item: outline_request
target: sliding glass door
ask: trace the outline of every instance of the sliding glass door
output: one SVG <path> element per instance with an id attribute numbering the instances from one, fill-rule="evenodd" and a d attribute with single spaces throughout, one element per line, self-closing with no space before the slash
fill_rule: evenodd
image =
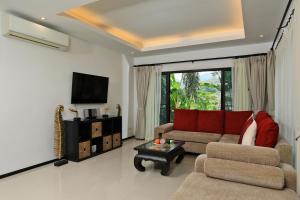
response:
<path id="1" fill-rule="evenodd" d="M 175 109 L 187 109 L 210 110 L 232 110 L 232 99 L 231 92 L 232 88 L 231 75 L 231 68 L 225 68 L 223 69 L 219 69 L 196 71 L 164 72 L 162 78 L 161 109 L 160 120 L 161 124 L 173 121 Z"/>

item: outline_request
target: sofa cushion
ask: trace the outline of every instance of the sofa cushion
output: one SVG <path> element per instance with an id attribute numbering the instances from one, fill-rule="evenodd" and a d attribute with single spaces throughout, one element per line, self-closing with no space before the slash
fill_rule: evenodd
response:
<path id="1" fill-rule="evenodd" d="M 256 139 L 255 145 L 260 146 L 273 148 L 277 144 L 279 133 L 279 127 L 277 123 L 270 117 L 268 117 L 258 124 L 257 134 Z"/>
<path id="2" fill-rule="evenodd" d="M 233 134 L 240 135 L 241 132 L 244 124 L 247 120 L 253 113 L 252 111 L 226 111 L 225 114 L 225 128 L 224 133 L 227 134 Z"/>
<path id="3" fill-rule="evenodd" d="M 207 143 L 193 142 L 185 142 L 185 143 L 182 147 L 184 148 L 185 152 L 187 152 L 199 154 L 204 154 L 206 153 L 206 149 Z"/>
<path id="4" fill-rule="evenodd" d="M 258 112 L 255 119 L 257 123 L 259 123 L 265 119 L 269 117 L 271 117 L 268 113 L 264 111 L 259 111 L 261 112 Z"/>
<path id="5" fill-rule="evenodd" d="M 257 186 L 270 188 L 275 189 L 283 189 L 284 185 L 284 174 L 282 170 L 278 167 L 262 165 L 258 164 L 248 163 L 236 161 L 228 160 L 213 158 L 207 158 L 204 164 L 204 172 L 207 176 L 224 180 L 230 181 L 247 184 Z"/>
<path id="6" fill-rule="evenodd" d="M 262 165 L 267 165 L 276 167 L 279 166 L 280 162 L 280 157 L 278 151 L 272 148 L 263 147 L 251 146 L 241 145 L 237 144 L 233 144 L 214 142 L 212 142 L 207 145 L 206 152 L 208 158 L 215 158 L 229 160 L 238 161 L 248 163 L 252 163 Z"/>
<path id="7" fill-rule="evenodd" d="M 192 132 L 176 130 L 174 130 L 163 134 L 163 137 L 167 139 L 178 140 L 188 142 L 197 142 L 202 143 L 217 142 L 221 138 L 221 134 L 212 133 L 200 132 Z"/>
<path id="8" fill-rule="evenodd" d="M 187 177 L 183 183 L 172 197 L 171 200 L 266 200 L 270 199 L 275 200 L 298 200 L 297 194 L 293 190 L 287 189 L 281 190 L 277 190 L 266 188 L 249 185 L 238 183 L 221 180 L 208 177 L 204 173 L 193 172 Z"/>
<path id="9" fill-rule="evenodd" d="M 242 144 L 242 142 L 244 135 L 249 127 L 250 127 L 254 120 L 252 116 L 244 123 L 244 124 L 242 129 L 238 143 L 238 144 Z"/>
<path id="10" fill-rule="evenodd" d="M 250 145 L 254 146 L 255 144 L 256 135 L 257 129 L 257 124 L 255 120 L 253 118 L 253 114 L 244 124 L 242 131 L 240 135 L 239 142 L 237 143 L 245 145 Z"/>
<path id="11" fill-rule="evenodd" d="M 196 123 L 198 115 L 198 110 L 192 110 L 176 109 L 174 115 L 174 128 L 175 130 L 192 131 L 196 131 Z"/>
<path id="12" fill-rule="evenodd" d="M 240 135 L 239 137 L 239 135 L 226 134 L 222 135 L 222 136 L 219 142 L 222 143 L 226 143 L 237 144 L 239 140 Z"/>
<path id="13" fill-rule="evenodd" d="M 257 129 L 257 125 L 255 121 L 256 120 L 252 120 L 252 122 L 250 126 L 248 127 L 246 131 L 243 135 L 242 141 L 242 145 L 250 145 L 254 146 L 255 145 L 256 135 Z"/>
<path id="14" fill-rule="evenodd" d="M 197 126 L 196 131 L 202 132 L 217 133 L 221 134 L 223 133 L 224 121 L 224 111 L 198 111 Z"/>

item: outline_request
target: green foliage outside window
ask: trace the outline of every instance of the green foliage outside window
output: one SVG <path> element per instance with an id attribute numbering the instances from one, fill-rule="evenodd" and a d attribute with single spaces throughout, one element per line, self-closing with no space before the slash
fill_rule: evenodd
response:
<path id="1" fill-rule="evenodd" d="M 221 70 L 217 70 L 197 72 L 175 73 L 169 73 L 163 74 L 162 79 L 162 92 L 161 96 L 162 98 L 160 114 L 160 123 L 163 124 L 169 122 L 168 111 L 170 111 L 170 121 L 173 122 L 174 112 L 175 109 L 186 109 L 209 110 L 221 110 L 222 105 L 221 101 L 221 97 L 223 94 L 224 102 L 223 108 L 226 110 L 232 110 L 232 83 L 231 70 L 227 69 L 222 72 Z M 167 78 L 171 79 L 170 80 L 170 96 L 168 96 L 167 89 Z M 222 93 L 221 88 L 225 88 Z"/>
<path id="2" fill-rule="evenodd" d="M 210 73 L 211 79 L 207 80 L 201 80 L 201 73 L 199 72 L 182 73 L 182 77 L 181 80 L 176 80 L 174 73 L 170 75 L 170 89 L 171 87 L 170 96 L 171 117 L 171 121 L 172 121 L 175 109 L 186 109 L 209 110 L 220 110 L 221 100 L 221 86 L 220 73 L 221 72 L 218 71 Z"/>

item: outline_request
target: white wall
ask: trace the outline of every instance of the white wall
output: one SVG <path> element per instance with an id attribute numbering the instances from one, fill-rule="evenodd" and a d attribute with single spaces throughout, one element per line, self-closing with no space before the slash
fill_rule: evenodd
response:
<path id="1" fill-rule="evenodd" d="M 300 11 L 300 0 L 296 0 L 295 2 L 294 0 L 296 13 L 295 14 L 295 25 L 296 23 L 295 32 L 295 43 L 297 44 L 295 49 L 296 53 L 295 52 L 296 57 L 295 64 L 296 64 L 295 71 L 296 77 L 297 75 L 295 86 L 296 90 L 292 92 L 295 96 L 295 100 L 294 101 L 298 103 L 300 100 L 300 81 L 298 77 L 300 73 L 300 56 L 299 58 L 300 52 Z M 297 191 L 300 196 L 300 141 L 299 139 L 296 145 L 296 157 L 297 177 Z M 296 121 L 295 120 L 296 128 L 295 126 L 296 132 L 296 136 L 300 136 L 300 107 L 299 105 L 294 108 L 295 117 Z"/>
<path id="2" fill-rule="evenodd" d="M 168 62 L 181 61 L 187 60 L 202 59 L 213 58 L 222 57 L 226 57 L 244 55 L 261 53 L 265 53 L 269 51 L 271 47 L 272 43 L 270 42 L 271 43 L 266 43 L 254 44 L 237 46 L 211 49 L 201 50 L 190 51 L 175 53 L 164 54 L 152 56 L 136 57 L 134 59 L 134 64 L 137 65 Z"/>
<path id="3" fill-rule="evenodd" d="M 134 102 L 130 101 L 132 95 L 133 87 L 132 88 L 133 81 L 131 78 L 131 67 L 133 64 L 133 59 L 125 55 L 122 55 L 122 106 L 122 114 L 123 118 L 122 127 L 123 128 L 122 133 L 123 138 L 127 138 L 132 136 L 134 135 L 133 130 L 133 124 L 132 120 L 133 110 L 133 103 Z"/>
<path id="4" fill-rule="evenodd" d="M 112 113 L 115 113 L 116 104 L 121 104 L 122 64 L 122 59 L 120 54 L 101 47 L 91 45 L 78 39 L 72 38 L 72 46 L 70 52 L 63 52 L 0 36 L 0 89 L 1 93 L 0 104 L 1 115 L 0 116 L 0 174 L 3 174 L 53 159 L 54 112 L 57 105 L 62 103 L 67 109 L 70 104 L 72 72 L 79 72 L 110 77 L 108 101 L 112 108 Z M 101 105 L 80 105 L 78 109 L 89 108 L 99 108 Z M 72 118 L 73 116 L 66 108 L 64 118 Z"/>

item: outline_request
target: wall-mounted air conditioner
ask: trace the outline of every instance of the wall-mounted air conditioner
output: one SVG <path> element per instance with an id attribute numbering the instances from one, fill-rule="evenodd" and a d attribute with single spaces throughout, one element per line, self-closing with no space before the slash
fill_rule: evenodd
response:
<path id="1" fill-rule="evenodd" d="M 57 31 L 50 29 L 46 27 L 26 20 L 9 14 L 3 14 L 2 19 L 2 31 L 3 35 L 7 36 L 7 37 L 19 39 L 33 43 L 56 49 L 64 51 L 68 51 L 70 44 L 70 37 L 67 35 Z"/>

